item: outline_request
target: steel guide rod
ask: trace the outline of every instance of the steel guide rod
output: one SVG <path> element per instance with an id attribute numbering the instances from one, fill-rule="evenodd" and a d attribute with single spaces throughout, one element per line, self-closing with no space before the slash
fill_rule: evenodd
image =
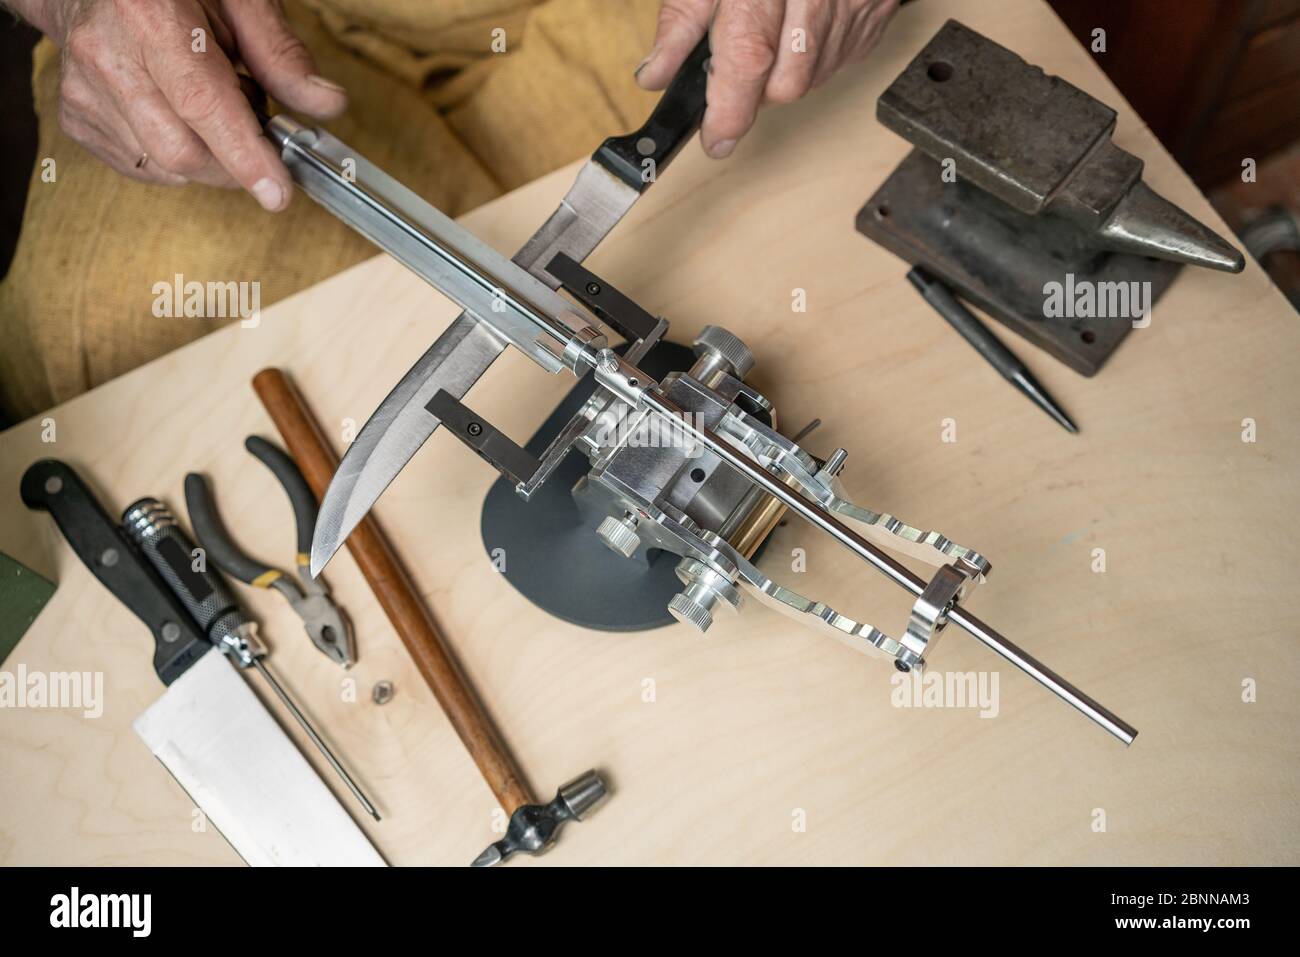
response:
<path id="1" fill-rule="evenodd" d="M 919 598 L 927 582 L 794 489 L 784 484 L 711 430 L 694 425 L 684 411 L 655 390 L 658 384 L 635 366 L 623 362 L 611 352 L 580 340 L 574 329 L 512 288 L 512 284 L 460 249 L 462 240 L 473 235 L 438 213 L 438 235 L 411 223 L 403 211 L 342 174 L 340 167 L 295 135 L 304 129 L 279 117 L 272 121 L 273 137 L 282 148 L 323 176 L 317 185 L 295 176 L 304 189 L 322 201 L 332 189 L 361 206 L 366 213 L 398 229 L 410 241 L 453 268 L 455 279 L 446 286 L 381 242 L 383 246 L 463 307 L 487 320 L 473 305 L 486 291 L 505 302 L 534 332 L 554 341 L 562 355 L 550 354 L 580 376 L 590 367 L 601 384 L 623 400 L 671 421 L 676 427 L 812 525 L 819 528 L 910 593 Z M 1137 730 L 965 610 L 955 605 L 945 617 L 1127 745 L 1135 739 Z M 535 339 L 519 340 L 511 329 L 497 328 L 497 332 L 539 362 Z M 569 318 L 588 319 L 580 308 L 571 309 Z"/>
<path id="2" fill-rule="evenodd" d="M 779 481 L 711 430 L 694 425 L 681 409 L 661 395 L 645 390 L 640 397 L 643 407 L 673 421 L 682 431 L 814 526 L 818 527 L 918 598 L 926 586 L 925 581 L 794 489 Z M 1127 746 L 1139 734 L 1136 729 L 1001 635 L 995 630 L 958 606 L 954 606 L 946 615 L 947 619 L 1075 708 Z"/>
<path id="3" fill-rule="evenodd" d="M 364 214 L 390 226 L 419 248 L 454 269 L 458 282 L 464 283 L 464 289 L 443 291 L 479 319 L 495 329 L 493 312 L 477 306 L 477 300 L 484 296 L 499 303 L 527 322 L 537 334 L 550 338 L 560 351 L 573 337 L 574 331 L 540 305 L 531 301 L 486 265 L 469 255 L 456 244 L 456 235 L 440 235 L 412 221 L 405 210 L 398 208 L 357 178 L 346 175 L 339 164 L 301 136 L 319 137 L 318 133 L 277 116 L 267 127 L 280 151 L 322 176 L 317 182 L 306 180 L 290 165 L 296 181 L 311 196 L 321 202 L 345 199 L 359 206 Z M 463 232 L 462 228 L 433 208 L 427 207 L 447 233 Z M 429 282 L 433 280 L 416 263 L 406 264 Z M 589 320 L 576 305 L 572 311 L 583 321 Z M 464 294 L 471 288 L 481 295 L 470 298 Z M 392 254 L 397 255 L 387 244 L 378 243 Z M 496 331 L 509 339 L 508 329 Z"/>

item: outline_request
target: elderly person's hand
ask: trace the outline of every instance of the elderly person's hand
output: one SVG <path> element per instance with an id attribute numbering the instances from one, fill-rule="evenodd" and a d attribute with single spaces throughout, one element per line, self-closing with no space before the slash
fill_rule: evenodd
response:
<path id="1" fill-rule="evenodd" d="M 290 176 L 263 133 L 241 88 L 233 63 L 239 61 L 272 96 L 295 110 L 322 119 L 338 115 L 346 106 L 346 95 L 340 86 L 317 75 L 310 54 L 291 30 L 278 0 L 3 0 L 62 48 L 60 123 L 67 134 L 113 168 L 136 179 L 173 185 L 191 181 L 246 188 L 268 211 L 285 208 L 293 191 Z"/>
<path id="2" fill-rule="evenodd" d="M 763 101 L 790 102 L 800 98 L 842 66 L 862 59 L 876 44 L 900 0 L 663 0 L 655 44 L 636 74 L 641 87 L 653 90 L 663 89 L 706 31 L 710 34 L 711 65 L 701 137 L 705 151 L 716 159 L 731 154 L 738 140 L 748 132 Z"/>

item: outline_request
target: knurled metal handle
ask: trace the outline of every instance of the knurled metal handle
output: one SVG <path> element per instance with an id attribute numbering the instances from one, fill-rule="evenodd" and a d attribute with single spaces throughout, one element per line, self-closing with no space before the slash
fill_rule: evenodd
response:
<path id="1" fill-rule="evenodd" d="M 196 554 L 196 547 L 181 530 L 170 510 L 156 498 L 143 498 L 129 506 L 123 513 L 122 524 L 128 536 L 133 540 L 211 641 L 247 622 L 228 590 L 216 573 L 206 567 L 206 554 Z"/>

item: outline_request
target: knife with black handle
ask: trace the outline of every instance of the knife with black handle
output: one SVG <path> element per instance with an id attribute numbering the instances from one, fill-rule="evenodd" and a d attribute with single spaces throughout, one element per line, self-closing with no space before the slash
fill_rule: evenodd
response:
<path id="1" fill-rule="evenodd" d="M 466 309 L 397 383 L 349 446 L 322 501 L 312 546 L 311 571 L 317 574 L 400 471 L 441 423 L 429 406 L 441 392 L 459 401 L 510 342 L 519 345 L 516 338 L 493 326 L 502 322 L 504 314 L 487 310 L 480 315 Z M 697 45 L 673 79 L 646 123 L 639 130 L 607 139 L 579 170 L 573 185 L 553 213 L 511 260 L 553 290 L 561 281 L 546 269 L 561 254 L 580 264 L 628 212 L 697 131 L 705 111 L 709 49 L 707 36 Z M 302 127 L 283 115 L 271 118 L 265 129 L 300 188 L 438 289 L 446 285 L 440 274 L 449 267 L 425 240 L 446 229 L 446 217 L 324 131 Z M 546 368 L 548 353 L 538 344 L 528 354 Z"/>
<path id="2" fill-rule="evenodd" d="M 706 104 L 707 64 L 711 54 L 707 33 L 680 67 L 645 124 L 639 130 L 606 139 L 593 155 L 592 159 L 627 184 L 642 193 L 652 181 L 654 176 L 665 168 L 700 127 Z"/>
<path id="3" fill-rule="evenodd" d="M 240 669 L 253 668 L 262 676 L 295 720 L 366 811 L 376 820 L 380 819 L 379 812 L 312 724 L 300 707 L 265 661 L 267 650 L 257 633 L 257 625 L 245 614 L 215 567 L 208 567 L 205 553 L 200 561 L 196 561 L 197 546 L 180 527 L 170 509 L 156 498 L 145 497 L 130 505 L 123 513 L 122 526 L 207 635 Z"/>
<path id="4" fill-rule="evenodd" d="M 108 590 L 150 628 L 155 640 L 154 669 L 164 684 L 169 685 L 213 647 L 155 570 L 106 512 L 75 470 L 60 460 L 44 459 L 30 466 L 21 478 L 21 499 L 30 509 L 48 511 L 73 551 Z"/>

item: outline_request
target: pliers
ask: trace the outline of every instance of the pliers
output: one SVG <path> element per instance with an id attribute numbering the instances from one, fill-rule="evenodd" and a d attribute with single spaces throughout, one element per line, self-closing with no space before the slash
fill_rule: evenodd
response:
<path id="1" fill-rule="evenodd" d="M 218 514 L 207 481 L 198 472 L 186 474 L 184 489 L 191 524 L 196 537 L 206 554 L 219 568 L 243 582 L 261 588 L 273 588 L 285 597 L 302 621 L 313 645 L 344 669 L 355 663 L 355 646 L 350 623 L 332 599 L 323 580 L 310 576 L 309 555 L 317 514 L 316 499 L 294 461 L 280 448 L 257 436 L 249 436 L 245 443 L 246 449 L 270 469 L 287 493 L 295 515 L 297 535 L 297 581 L 279 570 L 247 556 L 231 539 Z"/>

